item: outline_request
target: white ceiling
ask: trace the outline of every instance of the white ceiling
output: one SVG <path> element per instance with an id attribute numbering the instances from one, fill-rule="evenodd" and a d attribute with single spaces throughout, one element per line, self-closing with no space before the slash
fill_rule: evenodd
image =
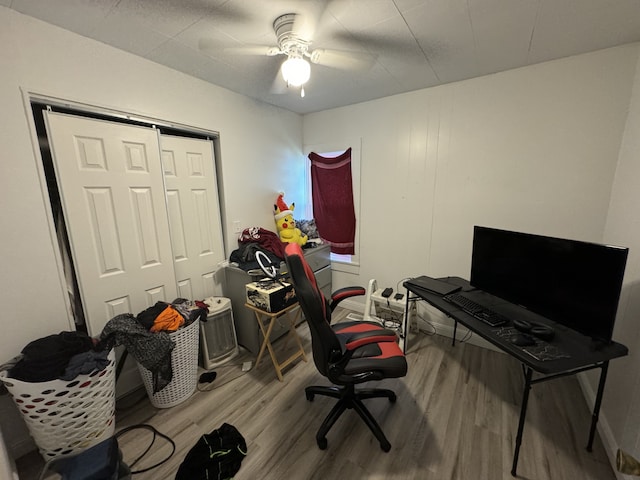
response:
<path id="1" fill-rule="evenodd" d="M 1 4 L 23 13 L 234 91 L 300 113 L 308 113 L 461 80 L 640 40 L 640 0 L 260 0 L 0 0 Z M 228 48 L 250 45 L 277 45 L 272 21 L 283 13 L 300 13 L 318 21 L 311 47 L 369 53 L 376 59 L 374 65 L 366 71 L 343 70 L 312 64 L 311 79 L 305 88 L 306 96 L 301 98 L 297 89 L 291 89 L 283 94 L 272 94 L 274 81 L 284 57 L 250 56 L 229 54 Z M 200 40 L 206 40 L 212 47 L 206 54 L 198 48 Z"/>

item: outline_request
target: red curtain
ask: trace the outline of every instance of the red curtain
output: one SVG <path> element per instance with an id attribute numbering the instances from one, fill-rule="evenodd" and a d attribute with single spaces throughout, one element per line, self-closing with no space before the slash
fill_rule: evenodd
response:
<path id="1" fill-rule="evenodd" d="M 329 244 L 333 253 L 351 255 L 355 254 L 354 245 L 356 226 L 355 210 L 353 199 L 351 164 L 351 147 L 337 157 L 327 158 L 313 152 L 307 156 L 311 162 L 311 169 L 313 212 L 319 235 L 323 241 Z"/>

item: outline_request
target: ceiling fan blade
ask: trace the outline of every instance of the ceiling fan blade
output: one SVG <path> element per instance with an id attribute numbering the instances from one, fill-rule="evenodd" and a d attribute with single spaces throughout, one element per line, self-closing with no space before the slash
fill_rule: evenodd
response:
<path id="1" fill-rule="evenodd" d="M 416 48 L 417 43 L 400 39 L 392 38 L 381 35 L 362 32 L 334 32 L 331 37 L 345 46 L 350 49 L 367 48 L 372 50 L 381 51 L 396 55 L 401 55 L 411 48 Z"/>
<path id="2" fill-rule="evenodd" d="M 222 48 L 219 43 L 211 39 L 205 38 L 199 40 L 199 50 L 205 53 L 214 54 L 224 53 L 226 55 L 259 55 L 274 56 L 280 53 L 282 53 L 278 47 L 261 45 L 248 45 L 237 47 Z"/>
<path id="3" fill-rule="evenodd" d="M 250 9 L 243 6 L 237 6 L 237 2 L 213 2 L 210 0 L 182 0 L 179 2 L 151 0 L 136 0 L 136 5 L 140 12 L 163 12 L 165 16 L 176 17 L 187 10 L 191 14 L 200 18 L 206 17 L 215 18 L 217 22 L 230 22 L 245 23 L 250 21 L 254 18 L 254 14 Z"/>
<path id="4" fill-rule="evenodd" d="M 328 13 L 329 0 L 317 0 L 312 2 L 307 3 L 303 9 L 295 14 L 295 16 L 292 28 L 292 32 L 296 37 L 309 42 L 313 41 L 316 32 L 323 22 L 327 13 Z"/>
<path id="5" fill-rule="evenodd" d="M 376 56 L 368 53 L 360 52 L 353 52 L 336 50 L 316 49 L 311 52 L 310 59 L 312 63 L 335 68 L 354 70 L 359 70 L 361 71 L 370 69 L 374 64 L 376 60 Z"/>
<path id="6" fill-rule="evenodd" d="M 295 16 L 292 28 L 291 33 L 297 37 L 306 41 L 310 42 L 313 40 L 317 26 L 316 23 L 316 19 L 309 15 L 300 13 Z"/>
<path id="7" fill-rule="evenodd" d="M 270 90 L 270 94 L 284 94 L 288 92 L 288 86 L 281 73 L 279 68 L 275 76 L 272 84 Z"/>
<path id="8" fill-rule="evenodd" d="M 230 55 L 255 55 L 274 56 L 278 54 L 282 53 L 279 48 L 274 46 L 254 45 L 245 45 L 247 46 L 225 48 L 223 53 Z"/>

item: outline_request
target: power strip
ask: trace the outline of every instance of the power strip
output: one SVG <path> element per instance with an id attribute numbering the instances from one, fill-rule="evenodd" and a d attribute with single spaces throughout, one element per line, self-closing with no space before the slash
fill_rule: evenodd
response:
<path id="1" fill-rule="evenodd" d="M 372 300 L 378 305 L 390 308 L 394 311 L 401 313 L 405 312 L 406 299 L 404 295 L 401 299 L 396 299 L 394 296 L 386 297 L 383 296 L 384 290 L 382 289 L 377 289 L 371 296 Z"/>

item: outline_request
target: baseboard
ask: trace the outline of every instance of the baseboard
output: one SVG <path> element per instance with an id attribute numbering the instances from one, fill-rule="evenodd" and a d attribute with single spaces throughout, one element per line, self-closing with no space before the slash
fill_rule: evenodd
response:
<path id="1" fill-rule="evenodd" d="M 469 331 L 459 324 L 456 333 L 456 343 L 466 343 L 483 348 L 484 348 L 504 354 L 504 352 L 485 340 Z M 428 321 L 418 317 L 418 328 L 425 333 L 429 333 L 433 332 L 438 335 L 453 339 L 454 333 L 454 326 L 446 323 L 441 323 L 435 320 Z M 468 333 L 471 333 L 468 338 L 465 339 Z"/>
<path id="2" fill-rule="evenodd" d="M 0 432 L 0 478 L 18 480 L 18 474 L 16 465 L 14 459 L 10 456 L 1 431 Z"/>
<path id="3" fill-rule="evenodd" d="M 2 433 L 3 440 L 8 452 L 9 457 L 13 459 L 17 459 L 37 448 L 35 442 L 31 436 L 21 413 L 16 406 L 8 392 L 7 394 L 0 396 L 0 429 Z"/>
<path id="4" fill-rule="evenodd" d="M 38 449 L 38 448 L 31 436 L 24 437 L 23 435 L 18 438 L 13 438 L 11 443 L 7 443 L 7 447 L 10 453 L 9 454 L 12 459 L 16 460 Z"/>
<path id="5" fill-rule="evenodd" d="M 124 365 L 128 368 L 123 368 L 116 383 L 116 399 L 118 400 L 143 387 L 143 382 L 135 361 L 131 357 Z"/>

